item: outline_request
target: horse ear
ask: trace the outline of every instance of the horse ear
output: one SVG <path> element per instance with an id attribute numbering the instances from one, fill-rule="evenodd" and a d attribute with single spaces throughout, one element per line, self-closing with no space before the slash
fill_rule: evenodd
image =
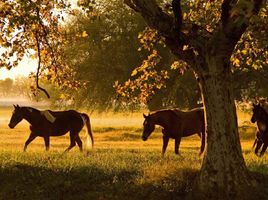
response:
<path id="1" fill-rule="evenodd" d="M 18 104 L 17 103 L 17 108 L 20 108 Z"/>
<path id="2" fill-rule="evenodd" d="M 146 116 L 143 112 L 143 116 L 145 119 L 149 116 Z"/>

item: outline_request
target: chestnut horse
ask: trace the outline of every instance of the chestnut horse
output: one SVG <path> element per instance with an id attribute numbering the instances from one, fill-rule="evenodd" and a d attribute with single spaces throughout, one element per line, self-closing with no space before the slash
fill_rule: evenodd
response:
<path id="1" fill-rule="evenodd" d="M 257 122 L 257 125 L 258 129 L 256 134 L 256 138 L 253 145 L 253 148 L 257 145 L 255 149 L 255 154 L 258 155 L 258 152 L 261 147 L 262 147 L 260 154 L 261 157 L 265 152 L 268 146 L 268 115 L 265 109 L 258 104 L 253 104 L 253 114 L 251 120 L 252 124 L 253 123 Z"/>
<path id="2" fill-rule="evenodd" d="M 68 132 L 70 132 L 70 146 L 64 151 L 67 152 L 73 148 L 77 144 L 81 152 L 83 149 L 82 142 L 79 136 L 79 133 L 82 129 L 85 124 L 88 131 L 88 135 L 86 135 L 91 137 L 92 147 L 94 142 L 93 137 L 90 125 L 90 121 L 88 115 L 83 113 L 80 113 L 74 110 L 62 111 L 55 112 L 50 110 L 44 111 L 40 111 L 34 108 L 30 107 L 21 107 L 14 105 L 14 110 L 11 118 L 9 123 L 9 127 L 13 129 L 14 127 L 24 119 L 30 123 L 30 128 L 31 132 L 29 137 L 25 143 L 24 147 L 24 151 L 26 151 L 28 145 L 37 137 L 43 137 L 45 142 L 46 150 L 49 150 L 49 141 L 50 136 L 60 136 L 64 135 Z M 89 137 L 87 137 L 87 141 L 90 142 Z"/>
<path id="3" fill-rule="evenodd" d="M 146 116 L 144 113 L 143 115 L 145 119 L 143 125 L 144 126 L 142 138 L 145 142 L 154 130 L 156 125 L 162 126 L 163 139 L 162 156 L 164 156 L 168 143 L 170 138 L 175 139 L 175 153 L 179 155 L 179 148 L 180 142 L 182 137 L 190 136 L 197 133 L 200 138 L 201 136 L 201 141 L 200 156 L 203 152 L 205 147 L 205 129 L 204 116 L 204 112 L 203 108 L 198 108 L 185 112 L 181 111 L 177 109 L 171 109 L 155 111 L 155 112 Z"/>

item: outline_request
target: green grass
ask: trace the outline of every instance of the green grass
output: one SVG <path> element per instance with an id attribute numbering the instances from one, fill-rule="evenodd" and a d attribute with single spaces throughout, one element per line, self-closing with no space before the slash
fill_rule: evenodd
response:
<path id="1" fill-rule="evenodd" d="M 51 152 L 45 152 L 43 139 L 38 138 L 30 144 L 26 153 L 22 152 L 23 145 L 29 134 L 29 129 L 27 123 L 22 123 L 12 130 L 6 126 L 8 119 L 1 121 L 0 130 L 0 199 L 27 199 L 31 200 L 40 199 L 62 199 L 66 200 L 71 199 L 101 199 L 182 199 L 192 191 L 192 187 L 201 165 L 202 157 L 198 156 L 200 141 L 197 136 L 182 139 L 180 150 L 182 156 L 176 156 L 173 152 L 174 142 L 170 140 L 165 159 L 161 159 L 162 136 L 158 128 L 146 142 L 140 140 L 142 120 L 135 116 L 128 121 L 125 120 L 126 116 L 119 116 L 114 127 L 115 118 L 92 116 L 92 126 L 95 139 L 95 148 L 88 156 L 79 152 L 77 146 L 69 154 L 61 154 L 69 144 L 69 135 L 51 138 Z M 260 159 L 253 154 L 251 147 L 256 129 L 249 124 L 242 122 L 239 129 L 244 157 L 248 168 L 256 174 L 256 178 L 265 185 L 261 189 L 264 195 L 268 195 L 268 152 Z M 9 117 L 10 111 L 6 110 L 4 116 Z M 81 134 L 84 141 L 85 130 Z"/>

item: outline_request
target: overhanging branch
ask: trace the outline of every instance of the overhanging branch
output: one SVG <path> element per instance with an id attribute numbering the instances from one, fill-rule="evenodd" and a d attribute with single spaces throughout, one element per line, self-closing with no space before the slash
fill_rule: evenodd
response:
<path id="1" fill-rule="evenodd" d="M 41 66 L 41 59 L 40 44 L 39 37 L 37 31 L 35 35 L 37 48 L 38 58 L 38 66 L 36 74 L 36 85 L 37 89 L 38 89 L 44 92 L 49 99 L 50 97 L 50 96 L 47 91 L 43 88 L 39 86 L 39 74 Z"/>
<path id="2" fill-rule="evenodd" d="M 190 37 L 180 31 L 182 24 L 182 18 L 181 14 L 180 1 L 173 0 L 173 7 L 175 19 L 171 16 L 164 12 L 159 6 L 155 0 L 123 0 L 128 6 L 141 14 L 148 26 L 158 31 L 158 32 L 165 40 L 166 45 L 171 49 L 172 53 L 180 59 L 185 61 L 189 63 L 193 61 L 194 54 L 191 49 L 187 50 L 183 50 L 183 46 L 189 44 Z"/>

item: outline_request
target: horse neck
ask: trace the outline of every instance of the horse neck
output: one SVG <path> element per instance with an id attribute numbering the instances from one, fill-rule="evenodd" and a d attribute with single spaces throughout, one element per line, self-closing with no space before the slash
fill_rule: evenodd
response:
<path id="1" fill-rule="evenodd" d="M 267 124 L 268 122 L 268 115 L 266 111 L 263 113 L 265 113 L 263 117 L 263 119 Z"/>
<path id="2" fill-rule="evenodd" d="M 166 120 L 167 118 L 165 114 L 161 112 L 164 112 L 163 111 L 159 112 L 155 112 L 157 113 L 151 114 L 151 116 L 153 120 L 155 125 L 159 125 L 164 128 L 166 128 L 164 129 L 168 128 L 168 124 Z"/>
<path id="3" fill-rule="evenodd" d="M 256 121 L 267 123 L 268 123 L 268 115 L 266 111 L 264 110 L 263 114 L 258 117 L 260 118 Z"/>
<path id="4" fill-rule="evenodd" d="M 38 117 L 39 111 L 34 109 L 25 107 L 23 118 L 27 121 L 32 125 L 36 125 L 38 122 Z M 32 109 L 32 112 L 29 110 Z"/>

